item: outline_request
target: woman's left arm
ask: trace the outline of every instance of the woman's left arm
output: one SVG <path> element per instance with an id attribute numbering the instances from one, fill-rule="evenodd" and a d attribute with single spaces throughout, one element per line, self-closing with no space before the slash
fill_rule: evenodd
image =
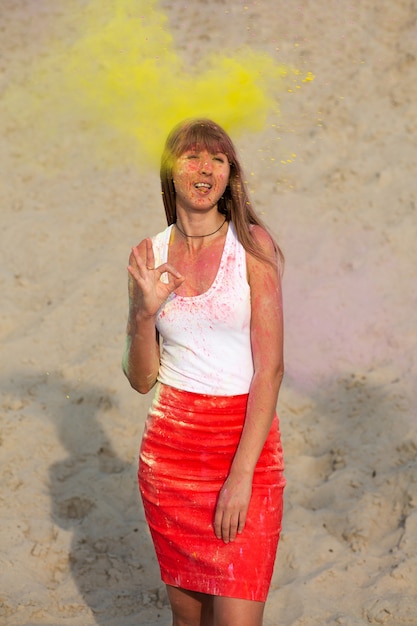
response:
<path id="1" fill-rule="evenodd" d="M 258 226 L 253 226 L 254 235 L 264 251 L 271 259 L 272 263 L 263 262 L 251 255 L 247 255 L 248 278 L 251 292 L 251 343 L 254 366 L 254 373 L 249 393 L 246 416 L 240 442 L 235 455 L 229 475 L 220 493 L 215 515 L 214 525 L 216 536 L 226 542 L 235 540 L 236 534 L 243 531 L 251 495 L 253 474 L 258 460 L 271 427 L 275 413 L 279 390 L 284 371 L 283 360 L 283 317 L 281 283 L 274 247 L 271 238 L 265 230 Z"/>

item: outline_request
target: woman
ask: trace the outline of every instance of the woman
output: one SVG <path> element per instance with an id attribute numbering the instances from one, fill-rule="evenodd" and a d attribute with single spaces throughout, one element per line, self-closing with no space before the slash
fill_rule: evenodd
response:
<path id="1" fill-rule="evenodd" d="M 283 372 L 282 306 L 279 265 L 282 259 L 280 250 L 252 209 L 234 147 L 226 132 L 208 119 L 184 121 L 169 134 L 161 162 L 161 181 L 168 228 L 152 239 L 146 239 L 133 249 L 128 266 L 130 304 L 124 370 L 134 390 L 145 394 L 156 384 L 155 396 L 146 423 L 139 461 L 139 483 L 145 511 L 173 613 L 173 626 L 260 626 L 272 574 L 282 519 L 283 464 L 276 405 Z"/>

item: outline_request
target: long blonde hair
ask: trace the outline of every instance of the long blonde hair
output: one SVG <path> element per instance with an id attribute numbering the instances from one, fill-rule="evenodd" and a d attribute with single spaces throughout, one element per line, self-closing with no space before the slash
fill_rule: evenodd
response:
<path id="1" fill-rule="evenodd" d="M 211 120 L 202 118 L 186 120 L 175 126 L 168 136 L 161 160 L 160 174 L 163 200 L 168 225 L 174 224 L 177 218 L 176 213 L 176 202 L 172 171 L 174 163 L 184 152 L 191 148 L 204 149 L 213 154 L 222 153 L 227 156 L 230 167 L 229 183 L 223 195 L 218 202 L 218 211 L 224 215 L 228 221 L 232 221 L 235 227 L 238 239 L 247 252 L 264 261 L 270 262 L 270 258 L 265 254 L 253 236 L 249 225 L 258 225 L 269 232 L 265 225 L 253 209 L 243 177 L 243 171 L 238 159 L 235 147 L 227 133 L 218 125 Z M 283 266 L 284 257 L 275 239 L 271 236 L 274 245 L 279 266 Z"/>

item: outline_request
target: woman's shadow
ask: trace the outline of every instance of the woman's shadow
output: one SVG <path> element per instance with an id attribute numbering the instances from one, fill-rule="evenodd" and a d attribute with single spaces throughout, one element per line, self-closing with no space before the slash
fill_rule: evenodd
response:
<path id="1" fill-rule="evenodd" d="M 115 397 L 103 388 L 69 382 L 50 374 L 45 388 L 48 416 L 55 424 L 59 438 L 67 452 L 67 457 L 51 465 L 49 475 L 52 520 L 59 527 L 73 532 L 69 557 L 69 567 L 73 578 L 87 606 L 91 609 L 96 623 L 117 626 L 123 623 L 144 623 L 149 613 L 158 618 L 166 602 L 159 581 L 159 573 L 140 503 L 136 477 L 136 462 L 128 462 L 117 455 L 101 423 L 103 414 L 117 411 Z"/>

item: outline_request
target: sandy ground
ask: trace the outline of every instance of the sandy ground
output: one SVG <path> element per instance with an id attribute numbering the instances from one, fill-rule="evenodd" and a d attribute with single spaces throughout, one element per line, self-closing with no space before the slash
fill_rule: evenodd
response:
<path id="1" fill-rule="evenodd" d="M 415 0 L 350 0 L 321 0 L 237 2 L 162 2 L 179 51 L 191 62 L 212 49 L 249 44 L 315 75 L 315 80 L 297 94 L 283 94 L 278 129 L 241 137 L 237 143 L 248 174 L 254 202 L 285 250 L 286 375 L 279 403 L 288 479 L 284 528 L 265 618 L 266 626 L 304 626 L 382 624 L 392 626 L 417 625 L 417 462 L 416 405 L 417 345 L 416 78 L 417 6 Z M 1 242 L 0 249 L 1 427 L 0 622 L 5 625 L 130 626 L 169 626 L 169 612 L 136 487 L 137 452 L 149 398 L 137 395 L 129 387 L 120 370 L 126 315 L 126 265 L 130 246 L 165 226 L 157 172 L 129 166 L 104 170 L 96 166 L 87 142 L 63 128 L 59 141 L 49 143 L 3 114 L 1 118 Z M 0 0 L 0 89 L 25 82 L 29 62 L 44 51 L 49 32 L 66 40 L 55 19 L 75 2 L 47 0 Z"/>

